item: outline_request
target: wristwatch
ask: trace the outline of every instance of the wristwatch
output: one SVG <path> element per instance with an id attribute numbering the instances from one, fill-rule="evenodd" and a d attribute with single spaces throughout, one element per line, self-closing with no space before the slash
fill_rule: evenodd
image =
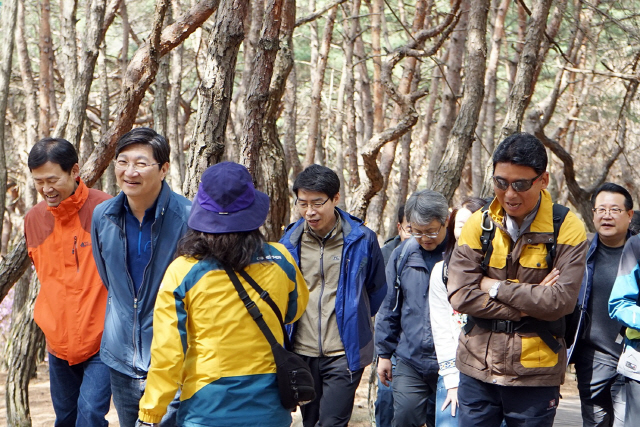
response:
<path id="1" fill-rule="evenodd" d="M 490 298 L 495 299 L 497 298 L 498 291 L 500 287 L 503 283 L 510 282 L 507 280 L 500 280 L 502 281 L 497 281 L 490 289 L 488 293 L 489 293 Z"/>

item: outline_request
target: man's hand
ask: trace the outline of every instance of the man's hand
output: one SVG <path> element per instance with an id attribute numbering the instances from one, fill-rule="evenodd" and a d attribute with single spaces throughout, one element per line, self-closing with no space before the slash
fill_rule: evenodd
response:
<path id="1" fill-rule="evenodd" d="M 381 382 L 386 386 L 389 387 L 389 384 L 392 380 L 392 363 L 390 359 L 378 358 L 377 373 Z"/>
<path id="2" fill-rule="evenodd" d="M 551 272 L 541 281 L 540 285 L 545 286 L 550 286 L 554 285 L 557 281 L 560 273 L 558 269 L 554 268 L 553 268 Z"/>
<path id="3" fill-rule="evenodd" d="M 455 417 L 458 404 L 457 391 L 457 387 L 446 390 L 448 391 L 447 392 L 447 396 L 440 410 L 443 412 L 447 407 L 450 403 L 451 405 L 451 417 Z"/>

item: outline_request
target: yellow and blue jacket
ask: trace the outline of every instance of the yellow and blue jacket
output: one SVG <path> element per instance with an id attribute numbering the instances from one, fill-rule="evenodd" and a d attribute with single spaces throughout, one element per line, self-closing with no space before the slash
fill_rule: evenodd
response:
<path id="1" fill-rule="evenodd" d="M 281 405 L 276 378 L 276 368 L 269 343 L 249 314 L 221 265 L 214 260 L 199 260 L 179 256 L 168 268 L 158 294 L 154 311 L 151 361 L 145 393 L 140 402 L 139 416 L 142 421 L 156 423 L 160 421 L 177 390 L 181 387 L 181 402 L 178 411 L 178 424 L 187 427 L 223 425 L 228 426 L 290 426 L 291 414 Z M 308 289 L 301 273 L 292 257 L 284 247 L 276 242 L 263 245 L 263 254 L 255 255 L 251 263 L 245 270 L 271 297 L 285 317 L 285 323 L 291 323 L 300 318 L 308 303 Z M 239 277 L 248 294 L 258 307 L 277 340 L 283 342 L 282 328 L 274 312 L 243 279 Z"/>

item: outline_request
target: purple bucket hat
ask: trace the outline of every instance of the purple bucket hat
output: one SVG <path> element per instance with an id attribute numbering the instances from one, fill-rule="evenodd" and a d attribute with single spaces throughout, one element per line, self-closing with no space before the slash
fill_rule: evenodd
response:
<path id="1" fill-rule="evenodd" d="M 252 178 L 245 166 L 231 162 L 221 162 L 210 167 L 203 173 L 196 196 L 193 202 L 187 225 L 194 230 L 212 234 L 245 232 L 257 229 L 265 222 L 269 209 L 270 199 L 266 194 L 255 189 L 253 183 Z"/>

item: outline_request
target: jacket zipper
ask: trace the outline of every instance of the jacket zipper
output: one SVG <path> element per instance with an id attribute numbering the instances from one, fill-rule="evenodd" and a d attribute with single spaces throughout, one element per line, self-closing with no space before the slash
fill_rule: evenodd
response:
<path id="1" fill-rule="evenodd" d="M 77 272 L 79 272 L 79 260 L 77 250 L 77 236 L 74 236 L 74 242 L 72 252 L 73 255 L 75 255 L 76 266 L 77 268 Z"/>
<path id="2" fill-rule="evenodd" d="M 322 341 L 322 299 L 325 286 L 325 280 L 323 260 L 324 254 L 324 242 L 321 242 L 320 247 L 320 266 L 321 282 L 321 286 L 319 298 L 318 303 L 318 341 L 320 357 L 324 356 L 323 352 Z"/>

